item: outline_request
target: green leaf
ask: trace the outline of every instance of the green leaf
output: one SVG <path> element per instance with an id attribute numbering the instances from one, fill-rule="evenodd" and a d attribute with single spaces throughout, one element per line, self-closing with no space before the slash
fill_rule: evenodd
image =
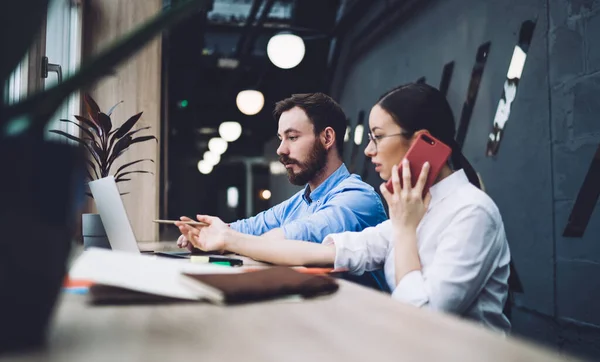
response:
<path id="1" fill-rule="evenodd" d="M 81 116 L 75 115 L 74 117 L 78 120 L 86 125 L 95 132 L 97 137 L 99 138 L 103 136 L 102 130 L 98 125 L 88 119 L 85 118 Z"/>
<path id="2" fill-rule="evenodd" d="M 73 124 L 78 127 L 87 135 L 93 140 L 94 139 L 94 135 L 89 129 L 85 128 L 79 124 L 75 122 L 68 120 L 64 119 L 60 119 L 59 121 Z"/>
<path id="3" fill-rule="evenodd" d="M 110 109 L 107 113 L 108 116 L 110 117 L 112 114 L 114 110 L 119 104 L 123 103 L 122 99 L 121 101 L 116 104 L 112 107 Z"/>
<path id="4" fill-rule="evenodd" d="M 95 164 L 90 160 L 88 159 L 86 160 L 88 164 L 93 171 L 95 175 L 95 179 L 99 179 Z M 94 180 L 93 178 L 92 180 Z"/>
<path id="5" fill-rule="evenodd" d="M 158 142 L 157 138 L 154 136 L 140 136 L 142 137 L 133 138 L 130 143 L 130 145 L 137 143 L 143 142 L 154 139 L 157 143 Z"/>
<path id="6" fill-rule="evenodd" d="M 157 138 L 154 136 L 145 136 L 133 138 L 129 135 L 127 135 L 118 141 L 117 141 L 113 149 L 109 152 L 110 156 L 108 157 L 109 162 L 114 161 L 121 153 L 121 151 L 127 148 L 133 144 L 143 142 L 154 139 L 158 142 Z M 140 129 L 129 133 L 133 134 L 143 129 Z"/>
<path id="7" fill-rule="evenodd" d="M 129 148 L 127 147 L 115 155 L 111 155 L 111 156 L 109 159 L 109 161 L 107 167 L 107 174 L 108 176 L 108 171 L 112 166 L 112 165 L 117 158 L 121 156 L 124 152 L 126 152 Z"/>
<path id="8" fill-rule="evenodd" d="M 116 40 L 113 45 L 100 52 L 95 58 L 83 63 L 80 70 L 54 87 L 37 93 L 21 102 L 2 109 L 1 123 L 18 117 L 23 114 L 30 114 L 35 123 L 35 127 L 43 127 L 68 96 L 74 91 L 93 82 L 106 74 L 108 70 L 112 69 L 136 52 L 163 30 L 177 23 L 184 18 L 201 10 L 205 11 L 212 2 L 211 0 L 180 0 L 168 10 L 161 12 L 154 17 L 126 35 Z M 1 47 L 5 50 L 12 47 Z"/>
<path id="9" fill-rule="evenodd" d="M 98 114 L 100 113 L 100 109 L 99 107 L 93 98 L 88 94 L 84 94 L 84 102 L 86 109 L 87 112 L 90 118 L 99 126 L 100 124 L 98 120 Z"/>
<path id="10" fill-rule="evenodd" d="M 102 158 L 102 157 L 97 151 L 97 144 L 88 140 L 86 143 L 87 148 L 89 152 L 92 156 L 98 165 L 101 167 L 103 163 Z"/>
<path id="11" fill-rule="evenodd" d="M 51 130 L 48 132 L 53 133 L 63 136 L 80 144 L 86 147 L 88 147 L 87 143 L 83 140 L 77 137 L 62 131 L 56 130 Z"/>
<path id="12" fill-rule="evenodd" d="M 154 139 L 158 142 L 155 136 L 144 136 L 135 138 L 131 138 L 131 136 L 126 136 L 120 140 L 116 143 L 114 149 L 110 152 L 110 156 L 108 162 L 109 163 L 108 168 L 110 168 L 115 160 L 126 150 L 133 144 L 143 142 Z"/>
<path id="13" fill-rule="evenodd" d="M 95 158 L 97 157 L 96 153 L 92 148 L 86 141 L 62 131 L 56 130 L 51 130 L 48 132 L 60 135 L 76 142 L 85 147 Z M 95 160 L 100 164 L 99 158 Z"/>
<path id="14" fill-rule="evenodd" d="M 155 162 L 151 159 L 141 159 L 131 162 L 127 163 L 118 168 L 115 174 L 116 175 L 120 174 L 118 173 L 120 172 L 126 168 L 138 163 L 145 161 L 150 161 L 153 163 Z"/>
<path id="15" fill-rule="evenodd" d="M 115 180 L 115 183 L 123 182 L 132 180 L 128 178 L 122 178 L 124 179 Z"/>
<path id="16" fill-rule="evenodd" d="M 105 135 L 109 135 L 108 134 L 112 128 L 112 122 L 109 116 L 104 113 L 100 112 L 99 114 L 98 112 L 98 121 Z"/>
<path id="17" fill-rule="evenodd" d="M 96 142 L 90 139 L 89 144 L 90 142 L 90 147 L 94 150 L 96 157 L 98 157 L 100 161 L 99 164 L 101 167 L 106 163 L 107 159 L 107 154 L 105 150 Z"/>
<path id="18" fill-rule="evenodd" d="M 121 138 L 123 138 L 129 137 L 129 138 L 138 132 L 144 130 L 152 128 L 150 126 L 146 126 L 130 132 Z M 110 140 L 108 149 L 111 150 L 114 142 L 117 138 L 118 137 L 114 136 Z"/>
<path id="19" fill-rule="evenodd" d="M 132 137 L 128 136 L 123 138 L 116 142 L 116 143 L 112 149 L 110 149 L 109 154 L 108 161 L 110 162 L 117 158 L 120 153 L 125 149 L 128 148 L 131 143 Z"/>
<path id="20" fill-rule="evenodd" d="M 125 172 L 119 175 L 115 175 L 115 178 L 118 179 L 119 179 L 126 175 L 130 174 L 139 173 L 150 174 L 154 174 L 154 173 L 150 171 L 138 170 L 133 170 L 135 171 L 131 171 Z"/>
<path id="21" fill-rule="evenodd" d="M 119 131 L 115 133 L 115 138 L 120 138 L 124 136 L 127 132 L 129 132 L 140 118 L 143 112 L 141 112 L 131 117 L 120 127 Z"/>

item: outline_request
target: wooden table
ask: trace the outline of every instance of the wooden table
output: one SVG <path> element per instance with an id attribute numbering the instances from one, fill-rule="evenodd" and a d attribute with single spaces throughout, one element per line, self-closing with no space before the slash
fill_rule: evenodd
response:
<path id="1" fill-rule="evenodd" d="M 340 290 L 332 296 L 306 301 L 278 301 L 237 306 L 218 306 L 200 303 L 147 306 L 109 306 L 97 307 L 86 304 L 86 296 L 63 294 L 50 334 L 48 345 L 42 350 L 19 355 L 3 356 L 2 361 L 55 361 L 59 362 L 124 361 L 368 361 L 501 361 L 546 362 L 566 360 L 566 358 L 554 353 L 509 337 L 504 337 L 458 318 L 412 307 L 393 300 L 387 295 L 341 280 Z"/>

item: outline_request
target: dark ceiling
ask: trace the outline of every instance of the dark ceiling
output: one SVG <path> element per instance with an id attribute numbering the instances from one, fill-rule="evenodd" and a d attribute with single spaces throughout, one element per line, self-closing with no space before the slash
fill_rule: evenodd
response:
<path id="1" fill-rule="evenodd" d="M 216 196 L 205 190 L 223 186 L 226 178 L 233 176 L 243 179 L 243 172 L 227 163 L 233 157 L 262 156 L 264 143 L 276 136 L 277 124 L 271 114 L 275 102 L 294 93 L 328 91 L 330 80 L 329 62 L 332 45 L 331 39 L 341 0 L 214 0 L 212 10 L 208 14 L 200 12 L 190 16 L 188 20 L 170 31 L 163 39 L 164 120 L 163 137 L 163 159 L 161 163 L 165 193 L 161 197 L 161 213 L 167 218 L 195 212 L 219 213 L 215 208 L 199 209 L 199 205 L 216 205 Z M 287 70 L 276 68 L 266 56 L 266 45 L 271 36 L 282 31 L 289 31 L 303 38 L 306 46 L 305 58 L 297 67 Z M 242 126 L 242 135 L 237 141 L 230 143 L 220 162 L 209 176 L 200 174 L 196 165 L 202 158 L 210 138 L 218 136 L 218 126 L 225 121 L 238 121 Z M 238 92 L 245 89 L 257 89 L 265 95 L 265 107 L 255 116 L 246 116 L 238 110 L 235 101 Z M 237 69 L 219 68 L 219 59 L 234 59 L 240 61 Z M 269 15 L 262 10 L 270 7 Z M 187 106 L 182 107 L 182 101 L 187 101 Z"/>
<path id="2" fill-rule="evenodd" d="M 170 32 L 166 51 L 168 55 L 168 118 L 171 140 L 168 152 L 177 154 L 177 159 L 190 157 L 196 163 L 206 149 L 206 143 L 212 137 L 217 136 L 217 127 L 224 121 L 237 121 L 243 126 L 243 133 L 240 139 L 230 144 L 227 153 L 222 157 L 235 156 L 261 155 L 264 142 L 274 137 L 276 133 L 276 124 L 271 115 L 274 103 L 295 93 L 304 92 L 327 91 L 329 78 L 327 73 L 330 42 L 329 34 L 335 23 L 339 0 L 274 1 L 270 0 L 215 0 L 212 12 L 194 14 L 187 22 Z M 279 69 L 270 62 L 266 54 L 266 44 L 271 36 L 283 30 L 288 30 L 305 38 L 306 54 L 299 66 L 288 70 Z M 238 92 L 247 88 L 260 90 L 265 95 L 265 107 L 255 116 L 247 116 L 238 111 L 235 101 Z M 259 9 L 248 27 L 248 17 L 236 17 L 218 16 L 215 12 L 229 7 L 234 10 L 251 12 L 253 5 Z M 223 58 L 240 60 L 237 69 L 219 68 L 218 61 Z M 283 17 L 262 17 L 264 5 L 272 5 L 272 13 Z M 183 109 L 179 103 L 187 99 L 188 106 Z"/>

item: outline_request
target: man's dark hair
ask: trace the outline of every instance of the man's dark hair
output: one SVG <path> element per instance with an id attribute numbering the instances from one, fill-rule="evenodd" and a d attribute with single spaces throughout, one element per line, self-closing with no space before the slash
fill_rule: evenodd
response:
<path id="1" fill-rule="evenodd" d="M 329 96 L 323 93 L 308 93 L 306 94 L 295 94 L 290 97 L 276 103 L 273 113 L 274 118 L 278 121 L 282 113 L 296 107 L 303 109 L 313 124 L 315 135 L 319 135 L 326 127 L 331 127 L 335 132 L 336 146 L 339 156 L 343 157 L 343 149 L 344 137 L 346 132 L 347 122 L 346 116 L 339 104 Z"/>

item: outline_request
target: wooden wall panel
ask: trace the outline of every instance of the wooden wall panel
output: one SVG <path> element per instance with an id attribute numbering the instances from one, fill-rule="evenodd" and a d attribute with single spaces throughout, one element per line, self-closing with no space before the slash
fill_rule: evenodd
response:
<path id="1" fill-rule="evenodd" d="M 119 125 L 138 112 L 144 112 L 136 127 L 151 126 L 150 130 L 141 132 L 137 135 L 154 135 L 158 138 L 160 134 L 161 45 L 159 36 L 139 52 L 89 89 L 89 93 L 93 96 L 102 110 L 106 111 L 120 100 L 124 101 L 114 112 L 112 118 L 114 124 Z M 158 143 L 151 141 L 133 145 L 112 168 L 113 173 L 121 164 L 142 158 L 152 158 L 156 163 L 147 162 L 141 163 L 140 169 L 151 171 L 155 174 L 133 174 L 131 181 L 119 184 L 120 191 L 130 193 L 123 196 L 128 215 L 138 240 L 156 240 L 159 228 L 151 222 L 158 216 L 159 191 L 160 149 Z M 87 0 L 84 12 L 84 57 L 94 54 L 160 11 L 162 7 L 162 0 Z"/>

